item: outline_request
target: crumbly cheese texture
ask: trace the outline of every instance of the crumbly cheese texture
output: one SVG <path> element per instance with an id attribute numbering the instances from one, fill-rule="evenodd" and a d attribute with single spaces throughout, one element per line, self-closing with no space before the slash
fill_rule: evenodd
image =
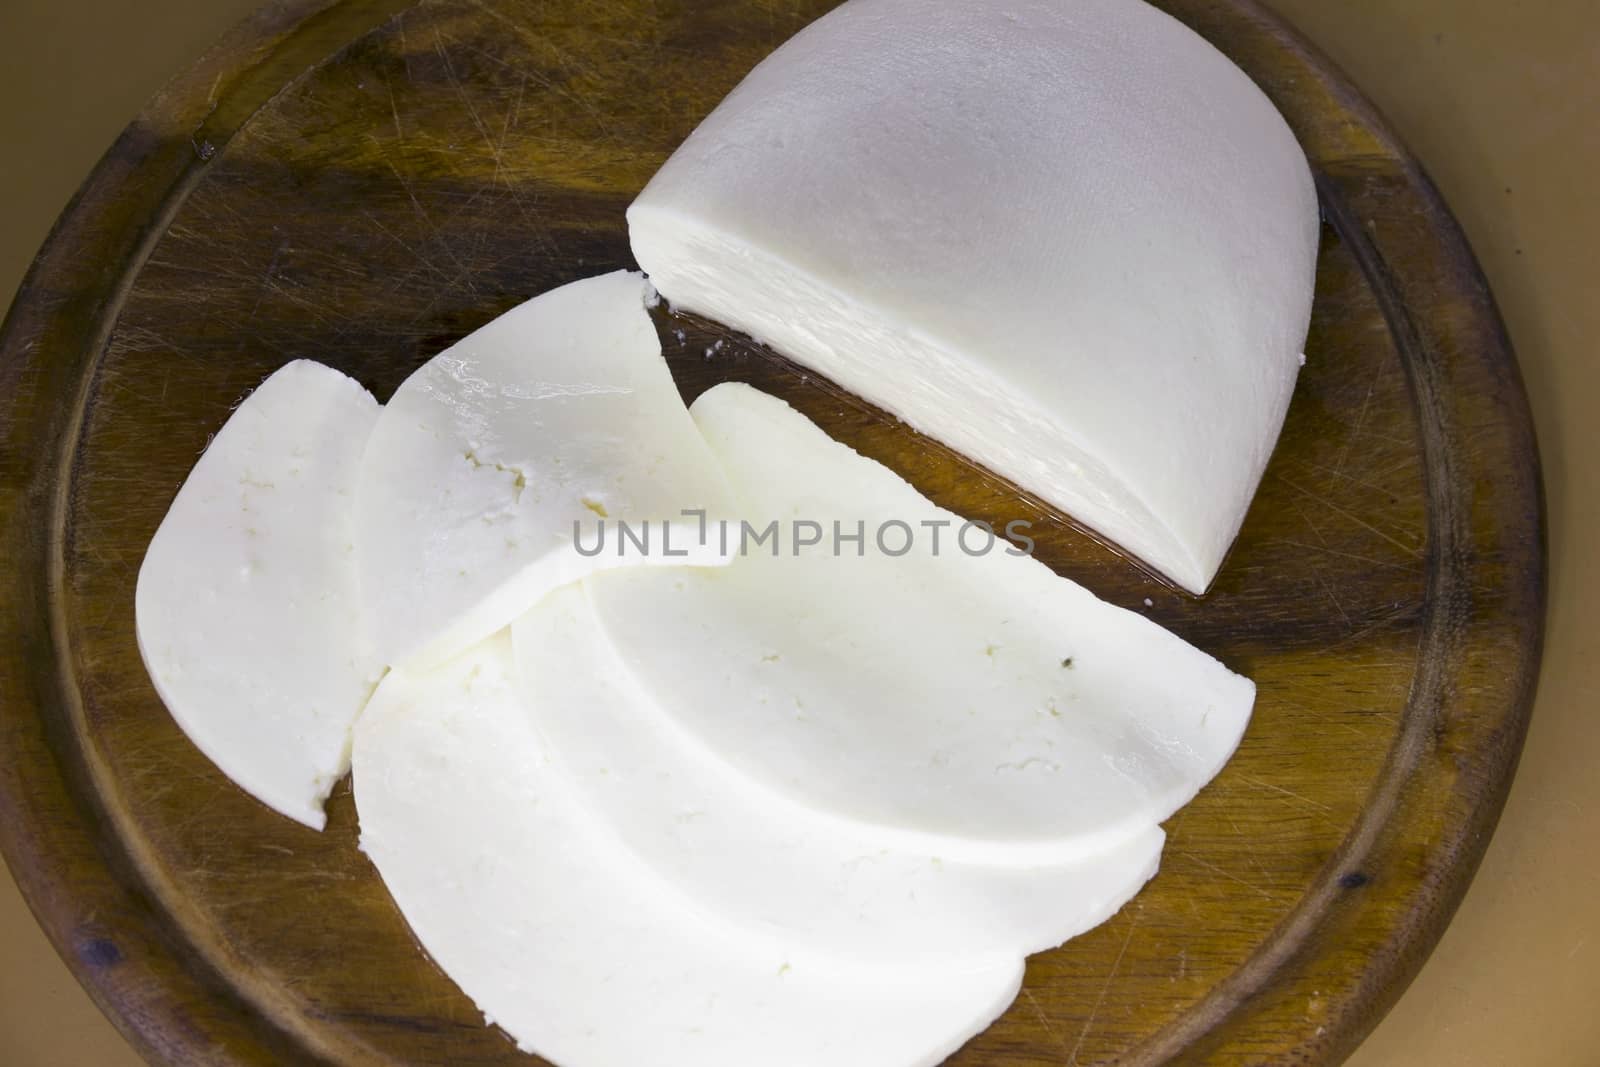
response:
<path id="1" fill-rule="evenodd" d="M 381 663 L 364 637 L 354 562 L 354 500 L 360 460 L 380 409 L 372 396 L 351 378 L 312 361 L 295 361 L 278 370 L 237 407 L 190 473 L 153 538 L 140 569 L 135 600 L 138 645 L 155 688 L 186 735 L 235 783 L 278 812 L 319 830 L 324 824 L 323 801 L 349 765 L 349 729 L 381 673 Z"/>
<path id="2" fill-rule="evenodd" d="M 932 1067 L 997 1016 L 1020 988 L 1021 960 L 973 969 L 873 968 L 785 956 L 685 904 L 615 842 L 571 789 L 518 696 L 509 638 L 502 634 L 427 673 L 391 672 L 355 728 L 354 791 L 365 849 L 427 952 L 520 1047 L 566 1067 L 818 1067 Z"/>
<path id="3" fill-rule="evenodd" d="M 502 628 L 548 591 L 597 569 L 636 564 L 717 563 L 717 552 L 692 537 L 699 520 L 680 515 L 683 509 L 723 510 L 727 486 L 686 414 L 644 305 L 651 291 L 639 274 L 620 271 L 563 285 L 509 311 L 432 359 L 412 375 L 386 404 L 365 453 L 357 502 L 357 540 L 362 594 L 379 652 L 389 664 L 440 662 Z M 649 544 L 622 538 L 621 523 L 650 538 Z M 677 541 L 662 543 L 662 524 L 669 522 Z"/>
<path id="4" fill-rule="evenodd" d="M 580 587 L 571 585 L 551 594 L 512 628 L 527 711 L 584 802 L 630 850 L 694 904 L 783 948 L 789 956 L 820 952 L 878 963 L 992 965 L 1055 946 L 1111 917 L 1155 873 L 1164 837 L 1159 827 L 1148 823 L 1118 845 L 1065 864 L 979 864 L 886 846 L 880 836 L 843 820 L 829 819 L 737 774 L 660 709 L 650 693 L 633 679 L 606 640 Z M 761 697 L 755 689 L 732 714 L 750 713 Z"/>
<path id="5" fill-rule="evenodd" d="M 1250 79 L 1204 39 L 1141 0 L 1014 0 L 1003 4 L 945 0 L 850 0 L 807 28 L 759 64 L 668 160 L 628 211 L 636 259 L 671 304 L 733 325 L 864 396 L 1069 513 L 1194 593 L 1208 588 L 1239 528 L 1281 428 L 1308 331 L 1320 221 L 1307 160 L 1283 118 Z"/>
<path id="6" fill-rule="evenodd" d="M 702 394 L 690 411 L 728 476 L 744 520 L 759 529 L 774 519 L 781 525 L 776 551 L 749 543 L 727 568 L 613 571 L 586 581 L 597 617 L 623 660 L 679 727 L 753 781 L 810 808 L 871 828 L 883 845 L 980 862 L 1065 861 L 1091 855 L 1172 814 L 1219 770 L 1241 740 L 1254 699 L 1254 684 L 1138 614 L 1111 605 L 1002 543 L 973 556 L 960 547 L 962 518 L 935 506 L 894 473 L 833 440 L 789 406 L 744 384 L 728 383 Z M 917 533 L 905 554 L 886 555 L 876 534 L 895 522 Z M 821 545 L 801 550 L 789 531 L 797 518 L 826 530 Z M 834 524 L 845 534 L 865 530 L 865 542 L 832 544 Z M 894 531 L 882 543 L 898 554 L 907 538 Z M 968 530 L 967 547 L 976 552 L 986 542 L 980 531 Z"/>

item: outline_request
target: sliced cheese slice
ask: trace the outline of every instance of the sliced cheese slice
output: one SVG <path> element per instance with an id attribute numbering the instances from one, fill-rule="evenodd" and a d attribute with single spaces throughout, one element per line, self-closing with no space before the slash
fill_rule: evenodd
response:
<path id="1" fill-rule="evenodd" d="M 584 803 L 644 862 L 703 910 L 775 940 L 847 957 L 940 965 L 1004 961 L 1055 946 L 1111 917 L 1156 871 L 1164 835 L 1153 823 L 1105 851 L 1065 865 L 982 865 L 884 846 L 879 836 L 854 824 L 821 816 L 739 776 L 658 708 L 650 694 L 633 680 L 599 629 L 582 588 L 570 585 L 549 595 L 512 627 L 528 713 Z"/>
<path id="2" fill-rule="evenodd" d="M 381 663 L 363 638 L 354 558 L 354 496 L 360 457 L 380 410 L 373 396 L 346 375 L 311 361 L 295 361 L 277 371 L 239 405 L 207 448 L 180 490 L 152 540 L 139 572 L 135 599 L 137 644 L 156 689 L 184 733 L 234 782 L 276 811 L 319 830 L 324 825 L 323 800 L 349 766 L 349 729 L 381 673 Z"/>
<path id="3" fill-rule="evenodd" d="M 356 512 L 362 592 L 380 654 L 388 664 L 439 662 L 502 628 L 547 591 L 597 569 L 635 564 L 716 562 L 718 553 L 698 540 L 699 520 L 680 513 L 701 508 L 715 514 L 725 507 L 726 484 L 696 433 L 665 364 L 645 304 L 650 289 L 639 275 L 621 271 L 572 283 L 534 298 L 476 331 L 414 372 L 388 402 L 365 452 Z"/>
<path id="4" fill-rule="evenodd" d="M 612 839 L 572 792 L 518 697 L 509 639 L 502 634 L 427 674 L 390 672 L 356 727 L 354 781 L 363 845 L 424 948 L 486 1014 L 527 1050 L 565 1067 L 742 1067 L 758 1063 L 768 1067 L 906 1067 L 936 1064 L 1000 1013 L 1020 986 L 1020 960 L 967 971 L 872 969 L 784 956 L 682 903 Z"/>
<path id="5" fill-rule="evenodd" d="M 1170 815 L 1216 773 L 1240 741 L 1254 699 L 1254 685 L 1145 618 L 1103 602 L 1000 540 L 978 555 L 987 538 L 923 497 L 891 471 L 839 444 L 782 401 L 732 382 L 703 393 L 690 410 L 728 475 L 746 523 L 759 531 L 775 520 L 776 538 L 739 545 L 744 528 L 729 534 L 738 558 L 730 567 L 616 571 L 587 581 L 598 619 L 629 667 L 680 726 L 753 780 L 810 807 L 886 831 L 883 844 L 953 858 L 1066 860 L 1101 850 Z M 862 539 L 833 544 L 834 529 Z"/>
<path id="6" fill-rule="evenodd" d="M 1307 334 L 1320 221 L 1307 159 L 1283 119 L 1250 79 L 1201 37 L 1141 0 L 849 0 L 760 63 L 669 159 L 627 212 L 635 258 L 673 306 L 715 318 L 768 343 L 1054 504 L 1195 593 L 1206 590 L 1238 530 L 1281 428 Z"/>

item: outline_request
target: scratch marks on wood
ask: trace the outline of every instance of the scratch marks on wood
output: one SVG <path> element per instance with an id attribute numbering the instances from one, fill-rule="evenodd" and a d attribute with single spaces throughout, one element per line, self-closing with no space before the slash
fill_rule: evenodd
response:
<path id="1" fill-rule="evenodd" d="M 455 69 L 441 32 L 436 30 L 434 36 L 434 49 L 442 63 L 448 80 L 461 104 L 481 138 L 493 161 L 495 181 L 499 179 L 503 169 L 502 142 L 492 137 L 473 103 L 465 86 Z"/>
<path id="2" fill-rule="evenodd" d="M 1309 472 L 1327 476 L 1330 494 L 1335 491 L 1339 482 L 1372 493 L 1376 502 L 1386 501 L 1397 494 L 1372 480 L 1393 475 L 1408 468 L 1414 477 L 1420 478 L 1415 456 L 1408 454 L 1404 459 L 1384 469 L 1366 472 L 1366 477 L 1357 476 L 1346 469 L 1335 469 L 1303 457 L 1295 457 L 1293 462 Z"/>
<path id="3" fill-rule="evenodd" d="M 1119 971 L 1140 919 L 1140 913 L 1135 909 L 1130 919 L 1127 933 L 1100 990 L 1094 1005 L 1078 1036 L 1077 1040 L 1069 1052 L 1068 1065 L 1078 1065 L 1078 1056 L 1099 1015 L 1109 990 Z"/>
<path id="4" fill-rule="evenodd" d="M 284 252 L 289 246 L 288 238 L 282 238 L 277 243 L 272 255 L 261 276 L 261 284 L 257 291 L 256 297 L 245 317 L 245 321 L 255 321 L 262 303 L 271 285 Z"/>
<path id="5" fill-rule="evenodd" d="M 405 29 L 405 11 L 396 14 L 394 21 L 397 37 L 399 42 L 402 67 L 408 84 L 414 84 L 410 61 L 410 51 Z"/>
<path id="6" fill-rule="evenodd" d="M 365 209 L 360 212 L 373 226 L 392 241 L 406 253 L 412 269 L 405 273 L 398 275 L 387 291 L 393 293 L 419 269 L 429 272 L 442 279 L 447 278 L 447 274 L 439 268 L 423 253 L 408 243 L 370 211 Z"/>
<path id="7" fill-rule="evenodd" d="M 1356 644 L 1380 630 L 1393 626 L 1398 622 L 1411 622 L 1421 613 L 1420 605 L 1405 603 L 1370 617 L 1371 621 L 1341 637 L 1321 646 L 1320 651 L 1324 654 Z M 1390 664 L 1396 669 L 1408 669 L 1414 663 L 1414 655 L 1409 655 L 1401 659 L 1394 660 Z"/>
<path id="8" fill-rule="evenodd" d="M 1422 549 L 1418 546 L 1408 544 L 1357 515 L 1333 503 L 1326 494 L 1309 489 L 1279 472 L 1276 476 L 1279 481 L 1311 500 L 1355 525 L 1370 532 L 1414 558 L 1422 558 Z"/>
<path id="9" fill-rule="evenodd" d="M 1337 479 L 1345 469 L 1352 449 L 1361 437 L 1371 405 L 1372 399 L 1384 371 L 1384 364 L 1380 362 L 1375 367 L 1355 422 L 1345 442 L 1332 473 L 1333 478 Z"/>
<path id="10" fill-rule="evenodd" d="M 1238 774 L 1239 779 L 1259 788 L 1290 798 L 1312 810 L 1325 815 L 1332 814 L 1332 809 L 1328 805 L 1318 802 L 1285 787 L 1243 774 Z"/>
<path id="11" fill-rule="evenodd" d="M 550 54 L 561 67 L 577 69 L 581 72 L 596 73 L 577 56 L 562 48 L 551 39 L 536 33 L 526 25 L 511 18 L 491 5 L 474 0 L 473 7 L 508 28 L 517 40 L 526 46 L 532 59 L 541 53 Z M 528 76 L 543 88 L 562 97 L 588 115 L 595 127 L 611 141 L 619 140 L 608 115 L 587 93 L 577 92 L 567 85 L 542 73 L 534 66 L 512 68 L 502 59 L 474 49 L 477 54 L 489 60 Z"/>
<path id="12" fill-rule="evenodd" d="M 1311 544 L 1289 538 L 1279 538 L 1271 543 L 1345 559 L 1370 567 L 1376 567 L 1407 571 L 1415 570 L 1414 565 L 1379 559 L 1368 556 L 1335 548 L 1324 542 L 1320 544 Z"/>
<path id="13" fill-rule="evenodd" d="M 405 135 L 401 120 L 396 98 L 392 84 L 386 72 L 380 72 L 379 76 L 382 80 L 387 93 L 394 127 L 396 143 L 403 144 L 405 140 Z"/>
<path id="14" fill-rule="evenodd" d="M 418 217 L 433 234 L 438 248 L 455 264 L 459 271 L 449 282 L 450 286 L 461 285 L 468 291 L 475 294 L 479 291 L 472 280 L 473 271 L 456 253 L 450 240 L 433 219 L 416 194 L 411 182 L 386 154 L 384 162 L 401 186 L 412 205 Z"/>
<path id="15" fill-rule="evenodd" d="M 1322 589 L 1327 600 L 1341 618 L 1347 631 L 1354 630 L 1354 623 L 1339 598 L 1334 587 L 1326 578 L 1320 565 L 1308 560 L 1309 566 L 1314 579 Z"/>
<path id="16" fill-rule="evenodd" d="M 1275 900 L 1274 895 L 1261 885 L 1249 881 L 1225 869 L 1202 858 L 1195 853 L 1175 850 L 1173 854 L 1184 858 L 1223 879 L 1241 886 L 1259 895 L 1268 900 Z"/>
<path id="17" fill-rule="evenodd" d="M 1064 1051 L 1073 1056 L 1076 1050 L 1068 1048 L 1064 1036 L 1057 1031 L 1051 1023 L 1048 1017 L 1030 989 L 1024 986 L 1022 990 L 1022 996 L 1032 1007 L 1041 1026 L 1049 1037 Z"/>
<path id="18" fill-rule="evenodd" d="M 528 79 L 525 71 L 519 78 L 517 90 L 507 106 L 494 152 L 497 162 L 503 158 L 506 145 L 512 132 L 516 128 L 520 115 Z"/>

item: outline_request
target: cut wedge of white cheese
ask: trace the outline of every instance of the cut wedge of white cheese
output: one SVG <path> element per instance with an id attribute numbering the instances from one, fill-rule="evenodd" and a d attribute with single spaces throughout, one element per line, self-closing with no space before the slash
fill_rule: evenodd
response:
<path id="1" fill-rule="evenodd" d="M 523 1047 L 565 1067 L 818 1067 L 911 1067 L 936 1064 L 1001 1012 L 1020 986 L 1021 960 L 969 971 L 879 970 L 784 957 L 685 905 L 597 824 L 552 759 L 517 693 L 509 637 L 500 635 L 424 675 L 390 672 L 356 727 L 354 782 L 363 845 L 422 945 L 490 1019 Z"/>
<path id="2" fill-rule="evenodd" d="M 586 582 L 597 616 L 622 658 L 674 721 L 751 780 L 808 806 L 877 829 L 885 846 L 977 861 L 1068 860 L 1100 851 L 1173 813 L 1219 770 L 1241 739 L 1254 698 L 1254 685 L 1140 615 L 1109 605 L 998 539 L 981 555 L 988 536 L 928 501 L 892 472 L 836 442 L 786 404 L 744 385 L 729 382 L 702 394 L 690 411 L 729 477 L 744 519 L 755 530 L 778 523 L 761 548 L 730 529 L 731 549 L 744 552 L 728 568 L 636 569 L 598 574 Z"/>
<path id="3" fill-rule="evenodd" d="M 439 662 L 506 626 L 545 592 L 597 569 L 647 563 L 713 563 L 718 553 L 698 541 L 699 519 L 680 512 L 702 508 L 715 515 L 725 506 L 727 486 L 686 414 L 644 305 L 650 290 L 640 275 L 621 271 L 568 284 L 536 297 L 474 332 L 414 372 L 387 403 L 365 453 L 356 515 L 362 592 L 379 651 L 388 664 Z"/>
<path id="4" fill-rule="evenodd" d="M 381 663 L 363 638 L 353 549 L 355 488 L 362 452 L 378 415 L 379 405 L 361 385 L 337 371 L 309 361 L 295 361 L 278 370 L 239 405 L 196 463 L 153 538 L 138 574 L 135 627 L 140 651 L 154 686 L 184 733 L 234 782 L 276 811 L 319 830 L 324 824 L 323 800 L 349 766 L 349 729 L 381 673 Z"/>
<path id="5" fill-rule="evenodd" d="M 555 591 L 512 626 L 528 713 L 585 804 L 640 858 L 697 906 L 726 921 L 737 922 L 781 946 L 795 946 L 868 961 L 952 965 L 1002 962 L 1058 945 L 1109 918 L 1154 875 L 1165 835 L 1149 824 L 1120 844 L 1076 862 L 1052 865 L 982 865 L 884 846 L 879 835 L 795 804 L 780 794 L 754 786 L 674 723 L 630 676 L 599 629 L 583 590 L 575 585 Z"/>
<path id="6" fill-rule="evenodd" d="M 849 0 L 762 61 L 669 159 L 627 212 L 636 259 L 675 308 L 704 314 L 757 337 L 1056 505 L 1194 593 L 1207 589 L 1238 530 L 1281 428 L 1307 334 L 1320 221 L 1307 160 L 1283 118 L 1250 79 L 1204 39 L 1141 0 Z"/>

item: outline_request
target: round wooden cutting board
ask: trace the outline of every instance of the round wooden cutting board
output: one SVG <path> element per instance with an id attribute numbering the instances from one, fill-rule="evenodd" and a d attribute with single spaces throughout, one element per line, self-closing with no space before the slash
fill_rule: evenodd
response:
<path id="1" fill-rule="evenodd" d="M 42 924 L 99 1004 L 151 1060 L 176 1063 L 529 1064 L 422 953 L 361 852 L 347 782 L 320 836 L 272 813 L 232 786 L 183 737 L 150 687 L 135 644 L 132 594 L 143 552 L 183 477 L 234 404 L 279 364 L 304 356 L 347 370 L 383 397 L 437 350 L 534 293 L 630 263 L 623 210 L 661 161 L 754 63 L 828 6 L 827 0 L 293 0 L 264 9 L 158 97 L 96 169 L 35 264 L 0 337 L 0 845 Z M 1333 1063 L 1357 1044 L 1420 966 L 1466 887 L 1502 805 L 1527 721 L 1543 616 L 1542 508 L 1535 446 L 1517 368 L 1473 255 L 1429 181 L 1357 92 L 1304 42 L 1249 0 L 1175 0 L 1162 4 L 1239 62 L 1282 108 L 1314 163 L 1326 218 L 1309 354 L 1278 450 L 1216 588 L 1202 600 L 1175 593 L 994 479 L 756 347 L 696 321 L 661 319 L 669 361 L 688 398 L 720 379 L 746 379 L 787 398 L 838 437 L 905 474 L 943 506 L 995 522 L 1032 517 L 1041 558 L 1102 596 L 1154 618 L 1259 683 L 1257 712 L 1237 756 L 1195 802 L 1172 818 L 1160 876 L 1109 923 L 1030 963 L 1026 987 L 1010 1012 L 951 1061 L 966 1065 Z"/>

